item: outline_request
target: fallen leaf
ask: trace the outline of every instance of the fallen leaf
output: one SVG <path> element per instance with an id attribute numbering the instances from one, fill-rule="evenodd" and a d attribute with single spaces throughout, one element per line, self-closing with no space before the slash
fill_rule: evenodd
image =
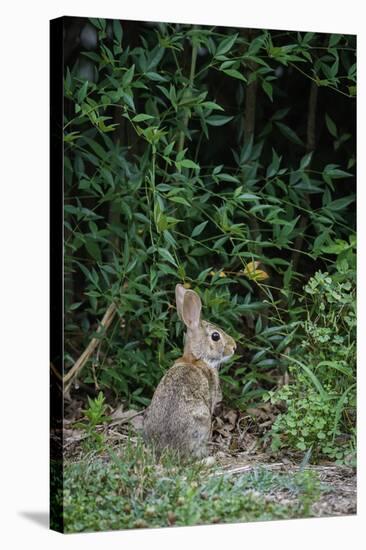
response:
<path id="1" fill-rule="evenodd" d="M 235 427 L 236 421 L 238 416 L 238 412 L 232 409 L 230 409 L 225 413 L 224 418 L 225 419 L 234 427 Z"/>

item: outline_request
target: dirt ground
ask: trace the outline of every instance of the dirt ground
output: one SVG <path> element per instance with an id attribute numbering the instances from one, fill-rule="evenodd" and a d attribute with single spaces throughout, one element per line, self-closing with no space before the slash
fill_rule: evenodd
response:
<path id="1" fill-rule="evenodd" d="M 215 475 L 229 474 L 238 475 L 251 472 L 259 468 L 289 474 L 303 468 L 303 455 L 294 453 L 272 454 L 269 448 L 263 445 L 263 431 L 271 424 L 270 413 L 262 410 L 250 411 L 245 416 L 231 409 L 224 409 L 214 418 L 212 442 L 208 462 L 216 465 Z M 306 468 L 316 472 L 322 488 L 321 496 L 312 507 L 312 514 L 316 517 L 350 515 L 356 513 L 357 501 L 357 491 L 356 468 L 328 462 L 317 464 L 306 464 Z M 109 444 L 117 445 L 138 434 L 142 428 L 142 411 L 124 410 L 120 407 L 112 412 L 109 423 L 100 428 Z M 79 459 L 81 451 L 81 443 L 85 436 L 85 432 L 74 427 L 77 414 L 72 414 L 64 423 L 64 457 L 72 460 Z M 289 491 L 275 489 L 265 497 L 285 505 L 295 498 Z"/>
<path id="2" fill-rule="evenodd" d="M 317 502 L 312 507 L 313 515 L 317 517 L 348 515 L 356 514 L 357 508 L 357 494 L 356 469 L 346 466 L 341 466 L 329 463 L 322 465 L 307 465 L 306 469 L 311 470 L 316 472 L 319 480 L 324 491 Z M 252 471 L 259 467 L 273 471 L 288 473 L 299 471 L 300 466 L 293 463 L 287 459 L 283 462 L 266 462 L 266 457 L 262 455 L 254 455 L 249 458 L 241 455 L 236 456 L 222 457 L 218 458 L 223 472 L 227 472 L 233 475 L 238 475 L 242 473 Z M 277 490 L 268 496 L 279 503 L 285 504 L 290 502 L 291 498 L 287 492 Z"/>

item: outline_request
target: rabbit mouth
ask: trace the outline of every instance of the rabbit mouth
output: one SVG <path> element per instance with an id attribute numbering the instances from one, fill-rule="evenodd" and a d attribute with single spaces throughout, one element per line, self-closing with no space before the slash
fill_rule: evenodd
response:
<path id="1" fill-rule="evenodd" d="M 220 365 L 223 361 L 224 360 L 216 360 L 204 359 L 204 362 L 211 368 L 218 369 Z"/>
<path id="2" fill-rule="evenodd" d="M 227 362 L 232 356 L 232 354 L 231 354 L 223 356 L 219 359 L 211 359 L 208 357 L 203 358 L 204 362 L 210 367 L 213 368 L 219 368 L 221 364 Z"/>

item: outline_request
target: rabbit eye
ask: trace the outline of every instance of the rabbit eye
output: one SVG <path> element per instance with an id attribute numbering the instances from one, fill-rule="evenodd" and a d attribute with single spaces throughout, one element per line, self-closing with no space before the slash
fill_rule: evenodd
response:
<path id="1" fill-rule="evenodd" d="M 216 341 L 220 340 L 220 334 L 217 332 L 213 332 L 211 336 L 212 340 Z"/>

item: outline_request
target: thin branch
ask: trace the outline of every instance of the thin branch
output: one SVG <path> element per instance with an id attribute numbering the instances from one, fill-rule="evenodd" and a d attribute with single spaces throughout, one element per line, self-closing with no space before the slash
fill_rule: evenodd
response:
<path id="1" fill-rule="evenodd" d="M 319 87 L 318 81 L 315 78 L 308 74 L 295 64 L 289 61 L 289 65 L 298 70 L 301 74 L 309 79 L 313 82 Z M 348 94 L 337 88 L 333 86 L 328 84 L 328 85 L 324 86 L 348 98 L 352 98 L 355 99 L 355 96 Z"/>
<path id="2" fill-rule="evenodd" d="M 73 378 L 79 373 L 86 363 L 100 342 L 100 338 L 93 338 L 90 342 L 87 347 L 79 358 L 75 363 L 68 373 L 63 377 L 63 383 L 68 385 L 65 388 L 65 392 L 67 392 L 71 385 Z M 106 331 L 111 324 L 115 316 L 117 310 L 116 305 L 113 301 L 107 309 L 99 326 L 96 332 L 99 334 L 104 330 Z"/>
<path id="3" fill-rule="evenodd" d="M 51 370 L 56 377 L 61 381 L 63 380 L 62 376 L 61 375 L 54 365 L 52 364 L 54 363 L 50 362 L 50 366 Z"/>

